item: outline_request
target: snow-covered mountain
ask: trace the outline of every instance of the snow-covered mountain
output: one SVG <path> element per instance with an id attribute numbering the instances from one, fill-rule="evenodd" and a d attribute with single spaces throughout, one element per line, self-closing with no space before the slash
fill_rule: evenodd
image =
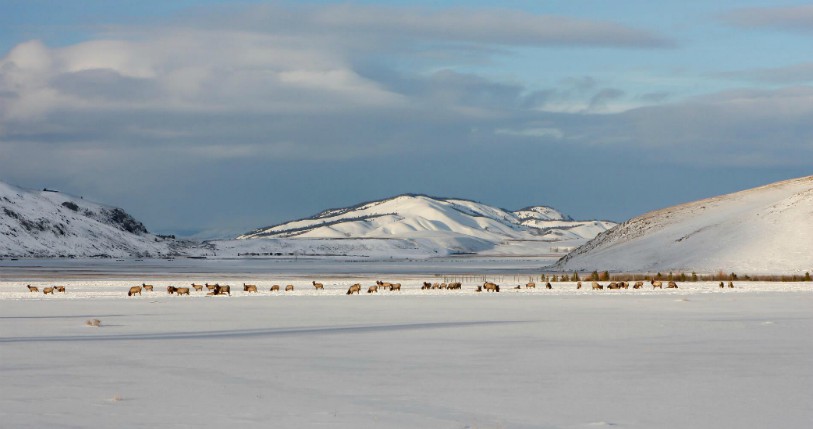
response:
<path id="1" fill-rule="evenodd" d="M 431 197 L 425 195 L 405 194 L 391 198 L 359 204 L 351 207 L 326 210 L 312 217 L 258 229 L 239 236 L 237 240 L 260 239 L 376 239 L 405 240 L 412 243 L 412 247 L 430 249 L 434 253 L 473 253 L 493 251 L 497 247 L 514 242 L 526 242 L 524 253 L 549 253 L 552 245 L 575 246 L 616 225 L 611 222 L 593 221 L 575 221 L 549 207 L 531 207 L 515 212 L 505 210 L 469 200 Z"/>
<path id="2" fill-rule="evenodd" d="M 634 272 L 679 271 L 755 273 L 798 273 L 813 270 L 813 176 L 774 183 L 760 187 L 654 211 L 632 219 L 609 231 L 605 232 L 561 259 L 554 267 L 562 271 L 583 270 L 604 270 Z"/>
<path id="3" fill-rule="evenodd" d="M 95 203 L 55 191 L 30 191 L 0 182 L 0 256 L 46 257 L 67 256 L 107 256 L 116 257 L 139 256 L 160 256 L 173 253 L 174 242 L 149 234 L 145 227 L 122 209 Z"/>

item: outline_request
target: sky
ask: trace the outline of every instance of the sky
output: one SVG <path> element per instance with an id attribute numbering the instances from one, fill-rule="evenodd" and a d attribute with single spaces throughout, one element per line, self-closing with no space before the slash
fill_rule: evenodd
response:
<path id="1" fill-rule="evenodd" d="M 209 1 L 0 0 L 0 181 L 32 189 L 53 188 L 126 209 L 154 232 L 203 237 L 234 234 L 340 207 L 405 193 L 465 198 L 508 209 L 547 204 L 577 219 L 625 220 L 651 210 L 813 173 L 813 4 L 769 1 L 629 0 L 521 1 Z"/>

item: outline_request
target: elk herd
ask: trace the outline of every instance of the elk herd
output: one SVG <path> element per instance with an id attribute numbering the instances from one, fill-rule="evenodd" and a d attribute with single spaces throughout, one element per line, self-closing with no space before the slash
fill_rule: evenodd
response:
<path id="1" fill-rule="evenodd" d="M 231 296 L 231 285 L 226 285 L 205 283 L 201 284 L 192 283 L 189 287 L 177 287 L 172 285 L 166 286 L 167 294 L 172 295 L 190 295 L 190 291 L 203 292 L 205 287 L 207 296 L 224 295 Z M 640 289 L 646 285 L 643 281 L 628 282 L 624 281 L 611 282 L 605 285 L 591 281 L 592 290 L 616 290 L 633 288 Z M 378 293 L 382 291 L 401 292 L 401 284 L 378 280 L 366 289 L 368 294 Z M 448 282 L 439 283 L 423 282 L 419 290 L 463 290 L 462 282 Z M 142 292 L 154 292 L 154 285 L 143 283 L 129 288 L 127 296 L 142 295 Z M 486 280 L 482 285 L 477 285 L 473 292 L 500 292 L 500 285 Z M 66 293 L 66 286 L 51 286 L 42 288 L 42 294 Z M 355 283 L 348 288 L 346 295 L 360 294 L 363 287 L 361 283 Z M 243 283 L 243 292 L 248 294 L 257 293 L 259 289 L 256 284 Z M 659 280 L 650 280 L 649 283 L 653 289 L 664 289 L 664 282 Z M 323 283 L 311 281 L 315 291 L 325 291 Z M 679 288 L 675 281 L 666 281 L 666 289 L 675 289 Z M 270 287 L 269 292 L 279 292 L 282 288 L 277 283 Z M 28 290 L 33 293 L 37 293 L 41 290 L 37 286 L 27 285 Z M 532 281 L 525 284 L 525 289 L 536 289 L 536 283 Z M 294 285 L 289 284 L 284 287 L 284 292 L 294 292 Z M 550 282 L 546 282 L 544 286 L 548 291 L 554 287 Z M 582 281 L 577 281 L 576 290 L 582 289 Z M 734 281 L 729 281 L 727 287 L 734 288 Z M 726 288 L 725 282 L 719 282 L 719 288 Z M 512 289 L 522 289 L 522 285 L 518 285 Z"/>

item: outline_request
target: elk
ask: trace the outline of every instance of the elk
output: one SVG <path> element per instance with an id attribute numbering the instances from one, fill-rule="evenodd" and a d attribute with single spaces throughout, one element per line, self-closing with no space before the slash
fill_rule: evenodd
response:
<path id="1" fill-rule="evenodd" d="M 350 295 L 354 293 L 359 294 L 361 289 L 361 285 L 359 283 L 353 284 L 355 285 L 350 286 L 347 292 L 347 295 Z"/>
<path id="2" fill-rule="evenodd" d="M 526 288 L 535 288 L 536 285 L 535 282 L 530 282 L 525 285 Z"/>
<path id="3" fill-rule="evenodd" d="M 192 283 L 191 285 L 194 289 L 196 291 L 202 291 L 202 290 L 204 286 L 200 284 L 196 284 Z"/>
<path id="4" fill-rule="evenodd" d="M 290 291 L 294 291 L 294 285 L 289 284 L 289 285 L 286 286 L 285 289 L 286 292 Z"/>
<path id="5" fill-rule="evenodd" d="M 578 281 L 577 284 L 577 289 L 581 289 L 582 285 L 581 281 Z"/>
<path id="6" fill-rule="evenodd" d="M 733 281 L 729 281 L 728 286 L 730 288 L 734 288 L 734 286 Z"/>
<path id="7" fill-rule="evenodd" d="M 171 295 L 172 294 L 177 292 L 178 288 L 173 286 L 167 286 L 167 293 Z"/>
<path id="8" fill-rule="evenodd" d="M 278 292 L 280 290 L 280 286 L 278 285 L 272 285 L 272 287 L 270 289 L 271 292 Z"/>
<path id="9" fill-rule="evenodd" d="M 725 288 L 725 286 L 723 282 L 721 281 L 719 284 L 719 288 Z"/>
<path id="10" fill-rule="evenodd" d="M 652 284 L 653 288 L 661 288 L 662 290 L 662 282 L 660 281 L 651 280 L 650 283 Z"/>
<path id="11" fill-rule="evenodd" d="M 595 290 L 603 290 L 603 286 L 597 282 L 595 281 L 593 281 L 592 284 L 592 289 Z"/>
<path id="12" fill-rule="evenodd" d="M 214 291 L 214 289 L 219 285 L 217 284 L 211 285 L 207 283 L 205 283 L 205 287 L 210 291 Z"/>
<path id="13" fill-rule="evenodd" d="M 153 290 L 153 285 L 142 285 L 142 286 L 145 291 L 149 291 L 152 292 Z"/>
<path id="14" fill-rule="evenodd" d="M 324 290 L 324 286 L 323 283 L 319 283 L 314 281 L 312 281 L 312 283 L 316 290 Z"/>
<path id="15" fill-rule="evenodd" d="M 393 283 L 395 284 L 390 284 L 390 291 L 396 291 L 396 290 L 400 292 L 401 288 L 401 284 L 399 283 Z"/>
<path id="16" fill-rule="evenodd" d="M 447 285 L 447 289 L 457 290 L 462 289 L 462 283 L 460 282 L 452 282 L 454 283 L 450 283 Z"/>
<path id="17" fill-rule="evenodd" d="M 621 287 L 615 282 L 611 282 L 607 287 L 607 289 L 611 289 L 615 290 L 616 289 L 620 289 Z"/>
<path id="18" fill-rule="evenodd" d="M 221 286 L 217 283 L 214 288 L 213 293 L 215 295 L 229 295 L 230 297 L 230 286 L 228 285 Z"/>
<path id="19" fill-rule="evenodd" d="M 373 293 L 377 293 L 378 291 L 378 285 L 374 285 L 369 287 L 367 292 L 368 294 Z"/>
<path id="20" fill-rule="evenodd" d="M 669 281 L 667 287 L 668 288 L 678 288 L 678 285 L 673 281 Z"/>
<path id="21" fill-rule="evenodd" d="M 33 286 L 29 285 L 27 285 L 27 289 L 28 288 L 30 292 L 39 292 L 39 291 L 38 287 Z"/>
<path id="22" fill-rule="evenodd" d="M 177 287 L 179 288 L 175 288 L 177 295 L 189 295 L 190 293 L 190 289 L 187 287 Z"/>
<path id="23" fill-rule="evenodd" d="M 423 282 L 423 284 L 421 288 L 423 290 L 430 289 L 432 288 L 432 284 L 428 282 Z M 376 287 L 378 286 L 377 284 Z"/>
<path id="24" fill-rule="evenodd" d="M 43 289 L 43 293 L 44 295 L 51 294 L 53 295 L 54 293 L 54 288 L 52 287 L 46 287 L 44 288 Z"/>
<path id="25" fill-rule="evenodd" d="M 485 282 L 482 289 L 488 292 L 499 292 L 499 285 L 496 284 L 491 282 Z"/>
<path id="26" fill-rule="evenodd" d="M 641 281 L 635 281 L 637 282 L 633 285 L 633 289 L 639 289 L 645 284 Z"/>
<path id="27" fill-rule="evenodd" d="M 379 280 L 375 282 L 380 288 L 385 289 L 390 289 L 391 291 L 391 287 L 394 285 L 392 283 L 386 282 L 384 282 Z"/>
<path id="28" fill-rule="evenodd" d="M 548 289 L 552 289 L 552 286 L 550 282 L 546 282 L 545 288 Z"/>
<path id="29" fill-rule="evenodd" d="M 142 286 L 134 286 L 130 288 L 128 292 L 128 296 L 133 296 L 136 294 L 141 295 L 142 290 Z"/>
<path id="30" fill-rule="evenodd" d="M 56 291 L 63 293 L 67 292 L 65 286 L 55 286 Z"/>
<path id="31" fill-rule="evenodd" d="M 255 285 L 250 285 L 245 283 L 243 284 L 244 290 L 244 292 L 252 293 L 251 292 L 257 293 L 257 286 Z"/>

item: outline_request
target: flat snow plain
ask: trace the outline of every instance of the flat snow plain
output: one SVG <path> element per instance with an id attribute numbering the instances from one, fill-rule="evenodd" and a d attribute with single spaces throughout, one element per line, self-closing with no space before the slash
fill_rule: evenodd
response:
<path id="1" fill-rule="evenodd" d="M 0 426 L 12 428 L 156 427 L 177 428 L 597 428 L 813 428 L 813 283 L 738 283 L 735 289 L 719 289 L 712 283 L 685 283 L 677 290 L 576 291 L 573 283 L 554 283 L 554 289 L 512 290 L 514 277 L 505 275 L 501 293 L 475 293 L 473 281 L 461 291 L 420 291 L 420 282 L 437 280 L 412 274 L 390 275 L 385 280 L 403 282 L 404 291 L 346 296 L 347 285 L 360 281 L 365 289 L 379 276 L 314 276 L 327 290 L 317 293 L 304 276 L 182 274 L 100 276 L 96 273 L 85 278 L 0 281 Z M 201 291 L 189 297 L 167 296 L 166 284 L 186 285 L 192 282 L 227 282 L 236 290 L 231 297 L 206 297 Z M 27 285 L 65 284 L 68 293 L 53 296 L 27 292 Z M 127 287 L 153 279 L 156 291 L 128 299 Z M 270 284 L 296 286 L 294 293 L 269 293 Z M 262 292 L 249 295 L 240 290 L 243 281 L 256 283 Z M 86 319 L 101 319 L 101 328 L 85 326 Z"/>

